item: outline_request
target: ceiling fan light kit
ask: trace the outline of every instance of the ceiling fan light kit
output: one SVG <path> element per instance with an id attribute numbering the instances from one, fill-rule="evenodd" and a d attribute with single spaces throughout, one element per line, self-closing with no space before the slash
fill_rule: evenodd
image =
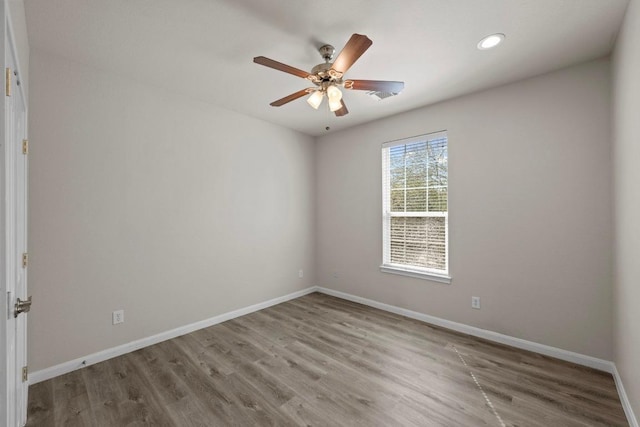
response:
<path id="1" fill-rule="evenodd" d="M 331 112 L 335 112 L 342 108 L 342 104 L 340 100 L 341 99 L 329 99 L 328 104 L 329 102 L 329 108 Z"/>
<path id="2" fill-rule="evenodd" d="M 322 102 L 323 98 L 323 92 L 320 90 L 316 90 L 311 94 L 307 100 L 308 104 L 315 109 L 318 109 Z"/>
<path id="3" fill-rule="evenodd" d="M 327 89 L 327 97 L 331 100 L 335 100 L 339 101 L 342 97 L 342 92 L 334 85 L 330 85 Z"/>
<path id="4" fill-rule="evenodd" d="M 317 65 L 308 73 L 304 71 L 262 56 L 256 57 L 252 60 L 258 64 L 294 75 L 308 80 L 316 86 L 304 89 L 273 102 L 269 105 L 278 107 L 306 95 L 311 94 L 307 99 L 307 103 L 314 109 L 318 109 L 326 95 L 328 100 L 329 108 L 338 118 L 349 113 L 344 101 L 340 87 L 349 90 L 357 90 L 387 92 L 396 94 L 402 91 L 404 87 L 404 83 L 400 81 L 343 80 L 343 76 L 348 70 L 373 43 L 366 35 L 353 34 L 334 62 L 331 62 L 336 49 L 330 45 L 324 45 L 318 50 L 325 62 Z"/>

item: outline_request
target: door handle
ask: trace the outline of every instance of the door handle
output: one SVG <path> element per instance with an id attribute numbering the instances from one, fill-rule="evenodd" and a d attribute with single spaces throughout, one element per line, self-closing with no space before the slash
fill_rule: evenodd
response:
<path id="1" fill-rule="evenodd" d="M 18 297 L 15 304 L 15 308 L 14 317 L 16 317 L 21 313 L 25 313 L 29 312 L 32 304 L 32 296 L 29 296 L 26 300 L 22 300 Z"/>

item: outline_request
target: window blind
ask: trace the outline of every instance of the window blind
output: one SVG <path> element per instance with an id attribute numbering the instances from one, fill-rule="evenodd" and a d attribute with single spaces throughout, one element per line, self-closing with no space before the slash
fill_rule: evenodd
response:
<path id="1" fill-rule="evenodd" d="M 448 276 L 448 160 L 447 147 L 448 141 L 445 131 L 382 144 L 383 188 L 383 266 L 392 266 L 414 270 L 422 270 Z"/>

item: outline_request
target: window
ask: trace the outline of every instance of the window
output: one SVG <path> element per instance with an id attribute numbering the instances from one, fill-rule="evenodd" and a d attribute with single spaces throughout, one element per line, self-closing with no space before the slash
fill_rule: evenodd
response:
<path id="1" fill-rule="evenodd" d="M 448 169 L 447 136 L 446 132 L 440 132 L 386 143 L 382 147 L 383 205 L 383 258 L 382 271 L 424 278 L 449 283 L 448 254 Z"/>

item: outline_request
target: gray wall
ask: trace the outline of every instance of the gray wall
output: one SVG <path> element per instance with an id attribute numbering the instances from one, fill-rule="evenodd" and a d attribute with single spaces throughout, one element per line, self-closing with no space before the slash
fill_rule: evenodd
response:
<path id="1" fill-rule="evenodd" d="M 613 58 L 613 111 L 615 207 L 615 250 L 616 259 L 614 297 L 615 362 L 622 378 L 628 396 L 636 416 L 640 416 L 640 225 L 640 78 L 640 51 L 637 44 L 640 39 L 640 1 L 632 0 L 629 5 L 622 30 L 619 36 Z"/>
<path id="2" fill-rule="evenodd" d="M 313 139 L 293 131 L 218 108 L 61 59 L 33 49 L 31 55 L 30 178 L 30 287 L 35 303 L 29 319 L 29 366 L 34 371 L 314 285 L 314 176 Z M 117 309 L 125 309 L 125 324 L 112 327 L 111 312 Z M 304 278 L 297 277 L 302 267 Z"/>
<path id="3" fill-rule="evenodd" d="M 610 146 L 610 73 L 608 60 L 599 60 L 449 101 L 325 136 L 317 140 L 317 276 L 319 285 L 461 323 L 608 360 L 612 358 L 612 234 Z M 450 183 L 450 263 L 453 280 L 450 285 L 381 273 L 382 242 L 381 231 L 381 143 L 388 141 L 444 129 L 448 130 Z M 481 296 L 482 310 L 470 309 L 471 296 Z"/>

